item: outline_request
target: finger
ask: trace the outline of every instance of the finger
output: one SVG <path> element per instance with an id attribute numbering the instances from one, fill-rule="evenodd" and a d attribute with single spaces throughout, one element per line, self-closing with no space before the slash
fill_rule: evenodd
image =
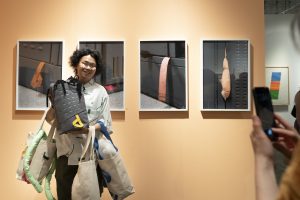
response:
<path id="1" fill-rule="evenodd" d="M 285 128 L 276 118 L 275 121 L 275 127 L 280 128 Z"/>
<path id="2" fill-rule="evenodd" d="M 255 136 L 259 136 L 257 135 L 261 136 L 266 137 L 262 128 L 262 125 L 260 120 L 257 116 L 253 116 L 252 118 L 253 126 L 252 136 L 254 137 Z"/>
<path id="3" fill-rule="evenodd" d="M 294 136 L 293 132 L 287 129 L 281 128 L 272 128 L 272 130 L 273 132 L 278 134 L 278 135 L 283 137 L 285 138 L 289 137 L 288 138 L 294 137 Z"/>
<path id="4" fill-rule="evenodd" d="M 256 116 L 253 116 L 252 119 L 253 124 L 251 125 L 253 125 L 253 129 L 255 130 L 259 130 L 260 126 L 261 128 L 261 123 L 260 119 Z"/>
<path id="5" fill-rule="evenodd" d="M 278 114 L 274 113 L 274 117 L 276 121 L 277 119 L 277 122 L 287 129 L 288 129 L 292 130 L 293 128 L 291 125 L 280 116 Z"/>

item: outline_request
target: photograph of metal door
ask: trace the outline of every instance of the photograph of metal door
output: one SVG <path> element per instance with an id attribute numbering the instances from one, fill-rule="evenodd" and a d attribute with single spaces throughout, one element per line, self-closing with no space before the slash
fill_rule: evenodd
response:
<path id="1" fill-rule="evenodd" d="M 63 45 L 62 41 L 18 41 L 17 48 L 17 59 L 16 98 L 16 110 L 42 110 L 46 109 L 46 97 L 47 91 L 51 83 L 55 83 L 57 80 L 62 79 L 62 69 Z"/>
<path id="2" fill-rule="evenodd" d="M 182 111 L 187 110 L 187 81 L 186 74 L 187 76 L 186 55 L 186 45 L 185 41 L 140 41 L 140 111 L 158 111 L 171 110 Z"/>

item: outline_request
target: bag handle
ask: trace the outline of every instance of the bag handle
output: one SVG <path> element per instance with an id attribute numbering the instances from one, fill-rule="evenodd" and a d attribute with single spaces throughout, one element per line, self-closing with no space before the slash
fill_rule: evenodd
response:
<path id="1" fill-rule="evenodd" d="M 53 138 L 54 133 L 56 129 L 56 118 L 51 126 L 50 130 L 47 137 L 47 142 L 51 142 Z"/>
<path id="2" fill-rule="evenodd" d="M 38 127 L 37 131 L 41 130 L 44 124 L 46 117 L 47 114 L 51 107 L 52 106 L 49 107 L 45 110 L 40 122 L 39 126 Z"/>
<path id="3" fill-rule="evenodd" d="M 99 124 L 101 128 L 100 132 L 101 130 L 101 132 L 104 136 L 105 137 L 110 141 L 117 153 L 118 151 L 118 149 L 114 144 L 111 138 L 109 133 L 108 132 L 106 127 L 102 121 L 100 120 L 96 123 L 100 123 Z M 95 139 L 94 144 L 96 151 L 96 153 L 101 161 L 102 159 L 103 161 L 103 157 L 100 155 L 99 150 L 100 146 L 97 140 L 96 141 Z"/>
<path id="4" fill-rule="evenodd" d="M 88 134 L 84 148 L 82 152 L 82 154 L 80 158 L 80 161 L 83 160 L 83 159 L 85 156 L 89 147 L 90 147 L 90 160 L 94 158 L 94 150 L 93 145 L 90 145 L 92 140 L 93 142 L 95 138 L 95 127 L 90 125 Z"/>

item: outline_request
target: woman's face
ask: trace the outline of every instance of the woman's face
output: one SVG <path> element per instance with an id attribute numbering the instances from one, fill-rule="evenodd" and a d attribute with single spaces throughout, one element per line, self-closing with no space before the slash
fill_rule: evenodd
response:
<path id="1" fill-rule="evenodd" d="M 79 79 L 83 84 L 88 82 L 94 77 L 96 70 L 96 63 L 95 59 L 91 56 L 90 55 L 86 55 L 81 58 L 78 64 L 76 70 L 77 68 L 77 75 Z"/>

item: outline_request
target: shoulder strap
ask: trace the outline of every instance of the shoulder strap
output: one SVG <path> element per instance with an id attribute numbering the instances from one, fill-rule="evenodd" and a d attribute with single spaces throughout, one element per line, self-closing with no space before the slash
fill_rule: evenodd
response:
<path id="1" fill-rule="evenodd" d="M 53 91 L 53 90 L 55 83 L 51 83 L 47 91 L 46 100 L 46 106 L 49 107 L 49 98 L 52 105 L 53 102 L 53 97 L 54 99 L 53 94 L 54 96 Z"/>
<path id="2" fill-rule="evenodd" d="M 53 138 L 55 130 L 56 130 L 56 120 L 54 120 L 53 124 L 52 124 L 49 132 L 47 138 L 47 142 L 51 142 Z"/>
<path id="3" fill-rule="evenodd" d="M 51 107 L 48 107 L 44 112 L 43 116 L 42 117 L 39 125 L 37 129 L 37 133 L 41 128 L 42 130 L 45 120 L 46 116 Z"/>

